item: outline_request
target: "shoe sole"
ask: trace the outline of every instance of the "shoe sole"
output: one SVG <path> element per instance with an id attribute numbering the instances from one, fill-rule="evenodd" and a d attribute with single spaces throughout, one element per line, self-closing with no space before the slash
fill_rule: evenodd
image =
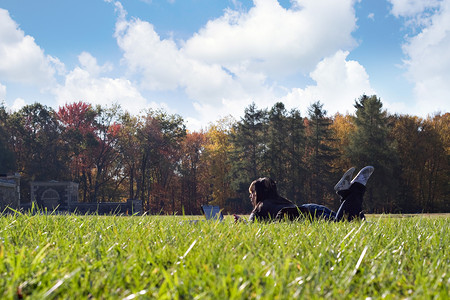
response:
<path id="1" fill-rule="evenodd" d="M 334 190 L 337 191 L 339 186 L 341 185 L 344 180 L 349 177 L 351 178 L 356 168 L 352 167 L 344 173 L 344 174 L 338 182 L 334 187 Z M 348 181 L 350 185 L 351 180 L 348 180 Z"/>
<path id="2" fill-rule="evenodd" d="M 355 177 L 351 180 L 351 184 L 353 184 L 355 182 L 359 182 L 358 177 L 363 174 L 364 174 L 365 170 L 367 169 L 371 170 L 369 174 L 368 175 L 364 175 L 365 181 L 364 185 L 365 185 L 370 177 L 373 173 L 374 171 L 374 167 L 372 166 L 367 166 L 363 168 L 362 168 Z"/>

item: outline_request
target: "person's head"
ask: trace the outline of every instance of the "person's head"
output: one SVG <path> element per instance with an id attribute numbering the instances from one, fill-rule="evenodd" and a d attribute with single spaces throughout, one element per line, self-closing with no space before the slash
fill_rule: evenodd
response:
<path id="1" fill-rule="evenodd" d="M 249 187 L 250 198 L 253 206 L 255 207 L 256 205 L 266 199 L 272 199 L 276 200 L 279 196 L 277 191 L 277 187 L 275 181 L 267 177 L 263 177 L 265 178 L 260 178 L 252 182 Z"/>

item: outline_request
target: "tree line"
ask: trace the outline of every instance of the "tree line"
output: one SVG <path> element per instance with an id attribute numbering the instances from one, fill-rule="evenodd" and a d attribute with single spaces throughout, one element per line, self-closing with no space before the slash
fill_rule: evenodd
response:
<path id="1" fill-rule="evenodd" d="M 321 102 L 312 103 L 303 117 L 298 109 L 287 110 L 281 101 L 270 108 L 260 108 L 254 103 L 245 108 L 243 117 L 238 120 L 227 117 L 210 124 L 207 129 L 196 132 L 188 131 L 183 119 L 178 115 L 172 115 L 160 110 L 147 110 L 142 115 L 134 116 L 116 106 L 107 107 L 95 106 L 82 102 L 76 102 L 60 107 L 56 110 L 38 103 L 25 106 L 17 112 L 8 111 L 4 105 L 0 105 L 0 173 L 19 172 L 22 177 L 22 202 L 29 201 L 29 182 L 53 180 L 78 182 L 79 196 L 81 202 L 104 202 L 140 199 L 148 213 L 177 214 L 199 214 L 200 205 L 208 203 L 219 205 L 229 213 L 243 213 L 252 210 L 247 191 L 250 182 L 259 177 L 270 176 L 277 181 L 281 194 L 299 204 L 311 202 L 323 204 L 336 209 L 340 202 L 332 187 L 350 165 L 359 168 L 370 164 L 376 168 L 367 187 L 364 206 L 367 213 L 398 212 L 408 213 L 425 212 L 449 212 L 450 146 L 449 113 L 439 113 L 425 119 L 415 116 L 390 114 L 383 108 L 381 100 L 375 95 L 364 95 L 355 101 L 356 114 L 328 116 Z"/>

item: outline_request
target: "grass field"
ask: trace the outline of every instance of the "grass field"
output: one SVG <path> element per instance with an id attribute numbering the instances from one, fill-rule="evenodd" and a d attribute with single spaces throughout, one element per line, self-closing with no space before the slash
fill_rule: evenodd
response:
<path id="1" fill-rule="evenodd" d="M 367 222 L 341 223 L 311 222 L 307 221 L 266 224 L 234 224 L 229 216 L 222 223 L 206 222 L 191 223 L 185 217 L 119 216 L 76 216 L 15 214 L 0 216 L 0 299 L 51 299 L 55 298 L 86 299 L 145 299 L 149 298 L 170 299 L 288 299 L 296 298 L 315 299 L 378 299 L 449 299 L 450 273 L 449 236 L 450 216 L 416 216 L 405 218 L 394 218 L 383 216 L 371 216 Z"/>

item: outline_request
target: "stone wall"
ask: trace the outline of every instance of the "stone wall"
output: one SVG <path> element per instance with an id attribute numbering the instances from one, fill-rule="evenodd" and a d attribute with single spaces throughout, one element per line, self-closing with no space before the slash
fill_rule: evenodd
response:
<path id="1" fill-rule="evenodd" d="M 20 175 L 18 174 L 11 175 L 1 174 L 0 177 L 0 213 L 4 211 L 6 207 L 10 207 L 16 209 L 20 208 Z"/>
<path id="2" fill-rule="evenodd" d="M 88 203 L 78 202 L 78 184 L 73 182 L 63 182 L 51 181 L 49 182 L 31 182 L 31 202 L 36 204 L 39 208 L 48 212 L 62 213 L 67 212 L 81 214 L 98 214 L 102 215 L 109 214 L 126 214 L 130 215 L 135 214 L 143 214 L 142 200 L 134 200 L 130 199 L 125 202 L 114 202 Z M 25 209 L 30 208 L 24 206 Z"/>
<path id="3" fill-rule="evenodd" d="M 51 181 L 47 182 L 30 182 L 31 192 L 31 202 L 36 203 L 39 207 L 48 211 L 52 211 L 56 209 L 61 210 L 70 211 L 71 206 L 78 203 L 78 184 L 73 182 L 66 182 Z"/>
<path id="4" fill-rule="evenodd" d="M 134 214 L 141 215 L 143 211 L 142 206 L 142 200 L 136 200 L 128 199 L 127 202 L 110 202 L 88 203 L 77 203 L 71 206 L 69 211 L 73 213 L 84 214 L 97 214 L 101 215 L 114 214 L 123 214 L 132 215 Z"/>

